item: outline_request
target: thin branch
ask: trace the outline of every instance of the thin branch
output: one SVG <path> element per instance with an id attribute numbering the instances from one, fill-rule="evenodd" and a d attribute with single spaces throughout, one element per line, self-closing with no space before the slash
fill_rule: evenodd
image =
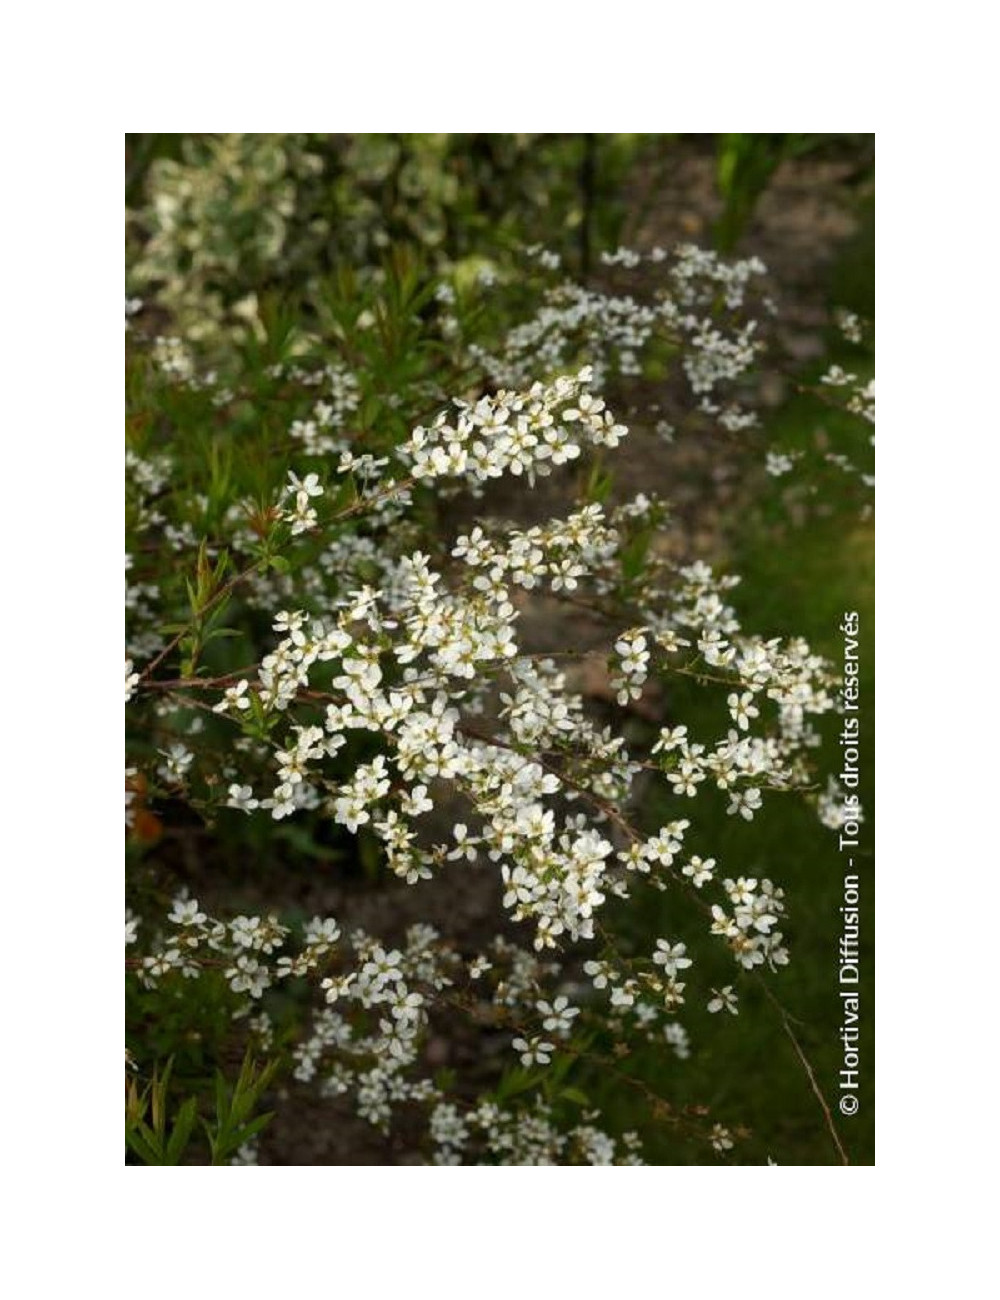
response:
<path id="1" fill-rule="evenodd" d="M 851 1163 L 838 1134 L 830 1108 L 818 1084 L 815 1073 L 791 1025 L 789 1015 L 764 981 L 761 979 L 761 987 L 778 1012 L 785 1030 L 801 1063 L 809 1081 L 812 1090 L 822 1110 L 827 1127 L 842 1164 L 846 1166 Z"/>

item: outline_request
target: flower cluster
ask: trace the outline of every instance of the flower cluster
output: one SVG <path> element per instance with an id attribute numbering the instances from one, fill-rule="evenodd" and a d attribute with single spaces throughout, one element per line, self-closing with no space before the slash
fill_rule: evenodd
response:
<path id="1" fill-rule="evenodd" d="M 666 345 L 683 349 L 683 370 L 698 410 L 732 431 L 756 425 L 756 416 L 725 395 L 753 364 L 763 347 L 755 318 L 738 323 L 738 314 L 746 305 L 751 284 L 766 272 L 758 258 L 728 263 L 707 250 L 681 244 L 670 253 L 659 247 L 644 255 L 625 249 L 604 257 L 605 264 L 630 270 L 642 267 L 658 286 L 647 302 L 631 294 L 593 290 L 564 279 L 548 290 L 536 315 L 511 329 L 494 352 L 471 343 L 469 349 L 499 384 L 522 385 L 533 371 L 558 372 L 576 355 L 591 357 L 596 384 L 603 385 L 612 371 L 627 377 L 641 374 L 645 356 Z"/>
<path id="2" fill-rule="evenodd" d="M 615 447 L 628 431 L 616 422 L 602 400 L 592 396 L 587 387 L 593 377 L 592 367 L 584 367 L 576 376 L 561 376 L 551 386 L 535 383 L 523 394 L 501 390 L 496 396 L 483 398 L 473 405 L 457 401 L 458 417 L 451 423 L 444 412 L 428 427 L 418 426 L 399 452 L 411 464 L 413 479 L 426 480 L 442 477 L 461 477 L 482 482 L 508 473 L 525 476 L 532 484 L 536 475 L 548 475 L 554 467 L 580 456 L 582 443 Z"/>
<path id="3" fill-rule="evenodd" d="M 231 991 L 257 1000 L 278 980 L 315 971 L 333 949 L 341 933 L 333 918 L 314 917 L 304 928 L 301 947 L 294 956 L 278 955 L 291 931 L 273 915 L 267 917 L 238 915 L 228 922 L 215 919 L 200 909 L 198 901 L 182 893 L 175 898 L 167 920 L 167 931 L 157 930 L 146 946 L 148 950 L 141 959 L 131 959 L 142 986 L 152 989 L 173 973 L 191 979 L 207 972 L 221 972 Z M 126 946 L 137 942 L 140 919 L 129 913 L 126 918 Z"/>

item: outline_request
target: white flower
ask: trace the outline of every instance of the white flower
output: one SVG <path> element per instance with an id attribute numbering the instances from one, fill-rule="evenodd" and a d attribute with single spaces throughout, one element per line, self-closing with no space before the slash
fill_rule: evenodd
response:
<path id="1" fill-rule="evenodd" d="M 411 816 L 417 816 L 426 811 L 433 809 L 434 805 L 432 800 L 427 795 L 427 786 L 422 784 L 414 786 L 410 791 L 405 793 L 401 801 L 401 805 L 403 812 Z"/>
<path id="2" fill-rule="evenodd" d="M 738 1014 L 737 998 L 731 986 L 727 985 L 720 990 L 712 988 L 713 997 L 708 1001 L 707 1008 L 710 1013 L 716 1013 L 724 1009 L 734 1015 Z"/>
<path id="3" fill-rule="evenodd" d="M 326 1001 L 331 1004 L 336 1002 L 349 991 L 356 978 L 356 972 L 350 972 L 341 976 L 324 978 L 321 982 L 321 988 L 325 991 Z"/>
<path id="4" fill-rule="evenodd" d="M 692 966 L 692 960 L 686 956 L 686 946 L 683 942 L 672 945 L 667 940 L 657 939 L 657 950 L 653 955 L 653 962 L 664 967 L 664 974 L 673 977 L 679 970 Z"/>
<path id="5" fill-rule="evenodd" d="M 714 858 L 704 859 L 698 856 L 692 856 L 689 862 L 682 867 L 682 874 L 691 879 L 694 886 L 700 888 L 712 878 L 716 862 Z"/>
<path id="6" fill-rule="evenodd" d="M 718 1152 L 721 1153 L 732 1148 L 733 1144 L 732 1138 L 729 1130 L 724 1126 L 718 1123 L 713 1126 L 711 1134 L 712 1147 Z"/>
<path id="7" fill-rule="evenodd" d="M 767 451 L 766 456 L 766 472 L 773 477 L 779 477 L 790 472 L 795 464 L 792 455 L 771 451 Z"/>
<path id="8" fill-rule="evenodd" d="M 297 493 L 295 509 L 284 513 L 282 518 L 291 525 L 291 534 L 295 536 L 314 529 L 318 523 L 318 516 L 316 512 L 309 504 L 309 496 L 305 491 Z"/>
<path id="9" fill-rule="evenodd" d="M 655 754 L 662 751 L 669 752 L 686 744 L 688 730 L 686 726 L 679 726 L 672 729 L 666 728 L 661 730 L 659 738 L 650 751 Z"/>
<path id="10" fill-rule="evenodd" d="M 546 1065 L 551 1061 L 551 1053 L 555 1050 L 553 1043 L 542 1041 L 537 1037 L 533 1037 L 529 1042 L 522 1037 L 518 1037 L 513 1040 L 512 1046 L 519 1053 L 522 1065 L 528 1067 L 533 1064 Z"/>
<path id="11" fill-rule="evenodd" d="M 155 980 L 167 974 L 173 969 L 179 968 L 183 961 L 179 949 L 172 948 L 154 955 L 143 957 L 143 970 L 145 974 Z"/>
<path id="12" fill-rule="evenodd" d="M 158 765 L 157 772 L 168 784 L 180 784 L 185 780 L 188 769 L 193 761 L 194 755 L 186 746 L 179 742 L 171 745 L 168 751 L 160 751 L 164 758 L 164 762 Z"/>
<path id="13" fill-rule="evenodd" d="M 312 918 L 305 928 L 304 936 L 306 943 L 310 946 L 327 948 L 336 942 L 340 937 L 341 932 L 338 924 L 334 918 L 322 918 L 317 916 Z"/>
<path id="14" fill-rule="evenodd" d="M 288 486 L 286 491 L 297 496 L 302 493 L 308 498 L 317 497 L 323 494 L 323 490 L 316 473 L 309 473 L 301 481 L 293 471 L 288 472 Z"/>
<path id="15" fill-rule="evenodd" d="M 260 924 L 260 917 L 254 917 L 238 916 L 230 922 L 230 929 L 232 934 L 233 942 L 243 947 L 253 947 Z"/>
<path id="16" fill-rule="evenodd" d="M 550 1032 L 554 1032 L 564 1036 L 571 1030 L 573 1020 L 579 1013 L 579 1008 L 570 1006 L 567 997 L 559 995 L 551 1004 L 543 1000 L 536 1003 L 536 1009 L 543 1017 L 543 1029 Z"/>
<path id="17" fill-rule="evenodd" d="M 753 703 L 754 695 L 750 692 L 745 692 L 741 694 L 731 693 L 727 700 L 731 716 L 741 730 L 748 729 L 750 720 L 759 716 L 759 711 Z"/>
<path id="18" fill-rule="evenodd" d="M 233 686 L 227 688 L 221 701 L 213 707 L 213 712 L 222 713 L 231 710 L 245 710 L 250 708 L 250 701 L 245 694 L 249 684 L 246 679 L 242 679 Z"/>
<path id="19" fill-rule="evenodd" d="M 248 785 L 231 784 L 228 788 L 228 797 L 226 806 L 250 813 L 259 806 L 259 801 L 253 797 L 252 787 Z"/>
<path id="20" fill-rule="evenodd" d="M 458 822 L 453 828 L 453 834 L 455 846 L 447 855 L 448 860 L 457 860 L 463 858 L 473 862 L 477 857 L 477 841 L 469 837 L 466 825 Z"/>
<path id="21" fill-rule="evenodd" d="M 233 992 L 248 992 L 252 998 L 260 998 L 271 981 L 266 969 L 259 964 L 256 959 L 247 955 L 241 955 L 236 958 L 235 965 L 227 969 L 225 973 Z"/>
<path id="22" fill-rule="evenodd" d="M 747 820 L 752 820 L 755 812 L 759 810 L 762 805 L 761 791 L 753 786 L 742 791 L 733 792 L 727 810 L 730 815 L 737 814 Z"/>
<path id="23" fill-rule="evenodd" d="M 405 984 L 400 982 L 395 985 L 392 1001 L 391 1010 L 392 1016 L 398 1020 L 413 1023 L 418 1022 L 424 1002 L 424 997 L 418 992 L 408 990 Z"/>
<path id="24" fill-rule="evenodd" d="M 200 911 L 196 899 L 187 900 L 182 898 L 178 898 L 173 901 L 172 909 L 167 918 L 174 924 L 181 926 L 191 926 L 203 924 L 207 919 L 206 913 Z"/>
<path id="25" fill-rule="evenodd" d="M 647 674 L 650 655 L 645 637 L 641 629 L 627 632 L 616 642 L 614 648 L 618 659 L 611 683 L 617 688 L 617 699 L 620 704 L 627 705 L 631 699 L 639 699 Z"/>
<path id="26" fill-rule="evenodd" d="M 595 989 L 601 989 L 607 987 L 611 971 L 607 963 L 588 959 L 583 968 L 586 974 L 590 976 Z"/>
<path id="27" fill-rule="evenodd" d="M 300 611 L 291 611 L 283 610 L 278 613 L 272 626 L 275 631 L 289 634 L 293 634 L 301 628 L 305 621 L 305 614 Z"/>

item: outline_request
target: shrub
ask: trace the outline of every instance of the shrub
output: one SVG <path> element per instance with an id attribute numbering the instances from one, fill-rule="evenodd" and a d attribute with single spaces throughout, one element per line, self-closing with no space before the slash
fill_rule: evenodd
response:
<path id="1" fill-rule="evenodd" d="M 432 1163 L 642 1163 L 645 1135 L 600 1112 L 589 1086 L 598 1077 L 636 1095 L 643 1120 L 725 1155 L 743 1133 L 700 1108 L 678 1109 L 630 1063 L 640 1045 L 683 1059 L 686 1006 L 738 1015 L 741 987 L 763 980 L 773 1000 L 789 957 L 782 886 L 718 858 L 712 837 L 722 818 L 750 822 L 774 800 L 809 799 L 827 827 L 844 816 L 816 723 L 839 707 L 834 671 L 802 638 L 744 624 L 731 602 L 739 578 L 661 546 L 668 501 L 616 487 L 613 456 L 630 431 L 614 412 L 622 402 L 662 436 L 759 438 L 756 401 L 773 315 L 759 261 L 726 261 L 695 247 L 607 255 L 601 289 L 567 280 L 553 251 L 448 260 L 431 273 L 398 248 L 383 262 L 366 246 L 355 272 L 318 273 L 308 221 L 291 249 L 288 232 L 315 171 L 306 137 L 229 137 L 200 144 L 211 165 L 162 164 L 154 178 L 136 276 L 161 294 L 127 304 L 126 810 L 129 908 L 126 915 L 129 1064 L 149 1081 L 129 1085 L 127 1134 L 132 1157 L 148 1163 L 253 1161 L 253 1141 L 290 1078 L 328 1098 L 341 1097 L 382 1134 L 401 1124 Z M 470 872 L 495 908 L 493 931 L 470 949 L 438 922 L 387 920 L 392 936 L 342 917 L 227 905 L 251 884 L 258 900 L 305 862 L 312 872 L 366 871 L 376 892 L 393 878 L 414 890 Z M 863 380 L 836 370 L 814 388 L 853 419 L 841 465 L 862 492 L 870 391 Z M 629 919 L 653 891 L 669 899 L 677 920 L 643 947 Z M 239 289 L 285 253 L 295 272 L 241 315 Z M 660 702 L 677 680 L 698 687 L 713 725 L 698 727 Z M 543 611 L 572 607 L 585 629 L 577 645 L 551 645 Z M 177 884 L 183 852 L 193 853 L 212 904 Z M 472 1044 L 463 1068 L 440 1069 L 439 1039 Z M 770 473 L 810 472 L 780 448 L 762 447 Z"/>

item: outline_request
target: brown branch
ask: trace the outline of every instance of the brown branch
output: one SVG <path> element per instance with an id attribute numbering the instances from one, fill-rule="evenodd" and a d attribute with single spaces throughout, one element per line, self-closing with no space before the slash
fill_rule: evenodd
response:
<path id="1" fill-rule="evenodd" d="M 827 1127 L 842 1164 L 846 1166 L 851 1163 L 838 1134 L 830 1108 L 819 1086 L 813 1068 L 791 1026 L 789 1015 L 762 978 L 761 987 L 778 1012 L 784 1028 L 803 1067 L 813 1092 L 822 1110 Z"/>

